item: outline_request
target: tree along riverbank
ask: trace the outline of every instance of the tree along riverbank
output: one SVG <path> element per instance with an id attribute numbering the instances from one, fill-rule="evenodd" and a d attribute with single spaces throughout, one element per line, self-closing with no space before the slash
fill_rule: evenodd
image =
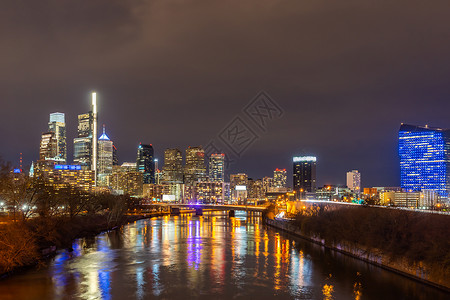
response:
<path id="1" fill-rule="evenodd" d="M 264 220 L 266 224 L 332 249 L 341 252 L 443 289 L 450 292 L 450 216 L 409 211 L 358 206 L 335 209 L 325 206 L 314 206 L 300 212 L 289 220 L 273 219 L 274 206 L 266 211 Z"/>
<path id="2" fill-rule="evenodd" d="M 56 253 L 57 249 L 61 249 L 66 248 L 70 250 L 73 241 L 78 238 L 85 237 L 94 236 L 102 232 L 118 228 L 123 225 L 144 218 L 152 217 L 154 215 L 123 215 L 112 222 L 108 213 L 103 214 L 87 215 L 82 215 L 71 218 L 61 217 L 45 219 L 39 218 L 23 222 L 12 223 L 0 226 L 0 278 L 8 277 L 18 271 L 31 267 L 45 264 L 45 260 Z"/>

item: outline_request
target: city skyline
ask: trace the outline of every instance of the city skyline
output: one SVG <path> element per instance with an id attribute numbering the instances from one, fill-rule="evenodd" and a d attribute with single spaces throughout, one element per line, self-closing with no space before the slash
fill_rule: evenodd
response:
<path id="1" fill-rule="evenodd" d="M 259 1 L 255 3 L 234 3 L 230 6 L 216 1 L 202 7 L 186 0 L 175 7 L 167 3 L 107 3 L 108 11 L 91 3 L 70 11 L 71 18 L 62 18 L 67 14 L 65 6 L 47 2 L 24 7 L 14 2 L 2 4 L 3 41 L 8 47 L 0 49 L 0 54 L 6 58 L 0 73 L 2 108 L 0 115 L 0 135 L 5 146 L 0 150 L 0 156 L 14 164 L 19 160 L 19 153 L 23 153 L 24 165 L 36 159 L 35 149 L 41 133 L 47 131 L 44 120 L 50 112 L 64 112 L 66 116 L 68 158 L 72 158 L 71 139 L 75 137 L 77 115 L 86 112 L 91 89 L 98 91 L 99 122 L 107 124 L 110 135 L 115 140 L 121 161 L 133 161 L 138 143 L 152 143 L 155 147 L 155 156 L 161 159 L 165 148 L 183 149 L 193 145 L 204 146 L 238 115 L 260 90 L 265 90 L 284 110 L 283 116 L 270 124 L 265 131 L 255 127 L 258 138 L 232 167 L 231 172 L 247 171 L 251 177 L 260 178 L 277 168 L 289 168 L 291 156 L 313 153 L 318 157 L 318 186 L 328 183 L 345 184 L 345 172 L 357 168 L 363 175 L 363 186 L 384 185 L 400 185 L 397 151 L 397 130 L 400 122 L 449 128 L 449 89 L 445 78 L 450 78 L 449 43 L 447 22 L 448 2 L 437 1 L 431 5 L 401 1 L 387 4 L 382 1 L 369 4 L 352 1 L 325 5 L 318 3 Z"/>
<path id="2" fill-rule="evenodd" d="M 76 157 L 74 152 L 77 139 L 79 139 L 85 135 L 93 135 L 93 131 L 92 112 L 87 113 L 78 115 L 77 138 L 74 138 L 74 142 L 72 145 L 72 149 L 64 144 L 64 150 L 66 157 L 72 157 L 67 153 L 71 153 L 70 149 L 74 155 L 72 160 L 68 159 L 60 162 L 64 164 L 69 164 L 69 162 L 75 164 L 79 164 Z M 64 125 L 64 141 L 66 138 L 66 126 L 65 119 L 66 113 L 62 112 L 52 112 L 54 113 L 49 113 L 50 117 L 50 121 L 48 124 L 50 132 L 42 132 L 42 138 L 45 136 L 50 134 L 55 131 L 51 124 L 58 121 L 59 123 Z M 249 178 L 254 177 L 252 178 L 261 179 L 265 177 L 271 173 L 266 174 L 262 174 L 262 176 L 252 176 L 252 170 L 244 170 L 241 168 L 237 168 L 238 171 L 232 172 L 233 168 L 227 168 L 224 163 L 224 170 L 227 178 L 231 174 L 236 174 L 242 172 L 249 174 Z M 344 183 L 340 182 L 340 178 L 336 181 L 331 181 L 320 184 L 320 176 L 318 179 L 319 184 L 317 184 L 317 187 L 325 186 L 329 185 L 338 186 L 348 186 L 348 177 L 342 176 L 344 179 Z M 165 162 L 164 157 L 164 151 L 174 149 L 172 148 L 168 148 L 161 150 L 157 151 L 153 148 L 151 143 L 149 147 L 152 147 L 152 153 L 159 153 L 163 152 L 159 160 L 163 162 L 163 167 Z M 54 132 L 55 146 L 53 151 L 58 152 L 59 150 L 58 141 Z M 293 167 L 287 174 L 291 182 L 293 179 L 293 174 L 295 171 Z M 30 166 L 31 168 L 31 164 L 36 162 L 42 154 L 38 152 L 37 159 L 30 162 L 28 165 L 25 162 L 25 167 Z M 127 160 L 121 159 L 120 154 L 117 156 L 119 157 L 118 162 L 122 163 L 126 163 L 134 160 L 133 159 Z M 421 127 L 428 128 L 440 130 L 448 131 L 448 129 L 443 129 L 436 127 L 429 127 L 428 124 Z M 186 156 L 182 154 L 181 158 L 184 166 L 186 165 Z M 205 168 L 209 170 L 208 164 L 209 158 L 208 156 L 205 161 Z M 400 123 L 400 128 L 403 128 L 405 126 L 421 126 L 419 125 L 404 125 L 404 123 Z M 156 154 L 152 154 L 153 159 L 155 159 L 154 163 L 158 161 L 158 156 Z M 83 121 L 89 121 L 88 125 L 83 125 Z M 20 153 L 20 162 L 22 165 L 22 153 Z M 96 137 L 100 134 L 98 127 L 97 129 Z M 370 186 L 384 186 L 379 184 L 374 184 Z M 384 185 L 385 186 L 400 186 L 401 184 L 396 185 Z M 193 147 L 189 145 L 186 148 L 187 150 Z M 13 162 L 11 162 L 13 166 L 17 165 Z M 56 155 L 54 157 L 61 156 L 61 154 Z M 138 148 L 139 148 L 142 143 L 139 143 Z M 40 147 L 42 148 L 42 139 L 41 143 Z M 104 125 L 103 126 L 103 135 L 104 133 Z M 156 176 L 156 172 L 152 177 Z M 292 187 L 288 182 L 288 186 Z M 83 127 L 84 128 L 86 132 L 83 131 Z M 93 92 L 92 95 L 97 93 Z M 296 157 L 294 154 L 294 160 Z M 205 174 L 209 172 L 205 171 Z M 367 187 L 371 185 L 366 185 Z M 39 151 L 42 152 L 42 149 Z M 278 170 L 278 167 L 275 169 Z M 198 147 L 202 147 L 201 145 Z M 283 168 L 284 170 L 287 168 Z"/>

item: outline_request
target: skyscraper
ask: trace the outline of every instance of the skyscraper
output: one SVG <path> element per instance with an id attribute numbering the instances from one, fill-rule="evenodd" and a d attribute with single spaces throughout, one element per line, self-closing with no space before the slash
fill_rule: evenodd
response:
<path id="1" fill-rule="evenodd" d="M 74 163 L 81 165 L 85 169 L 91 169 L 92 157 L 92 147 L 93 125 L 93 116 L 91 112 L 87 113 L 78 115 L 78 123 L 77 138 L 74 139 Z"/>
<path id="2" fill-rule="evenodd" d="M 57 156 L 60 162 L 64 164 L 67 162 L 67 157 L 66 136 L 65 115 L 62 113 L 56 112 L 58 113 L 51 113 L 48 125 L 49 131 L 55 133 L 56 143 L 56 148 Z"/>
<path id="3" fill-rule="evenodd" d="M 210 155 L 209 164 L 209 181 L 214 182 L 224 182 L 224 168 L 225 154 L 221 153 L 219 154 L 212 154 Z"/>
<path id="4" fill-rule="evenodd" d="M 81 165 L 85 169 L 91 169 L 92 141 L 92 116 L 91 112 L 86 114 L 78 115 L 78 137 L 74 139 L 74 163 Z"/>
<path id="5" fill-rule="evenodd" d="M 97 125 L 97 107 L 96 94 L 94 91 L 92 94 L 92 105 L 93 125 L 92 146 L 92 157 L 91 170 L 94 170 L 95 174 L 95 186 L 97 186 L 97 174 L 98 176 L 97 167 L 98 152 L 97 145 L 98 147 L 97 134 L 97 130 L 98 132 Z"/>
<path id="6" fill-rule="evenodd" d="M 163 181 L 166 183 L 183 183 L 183 172 L 182 159 L 182 155 L 181 150 L 174 148 L 164 150 L 164 165 L 162 170 L 163 174 Z"/>
<path id="7" fill-rule="evenodd" d="M 277 168 L 274 172 L 273 183 L 273 187 L 278 188 L 285 188 L 287 183 L 287 174 L 286 169 L 279 169 Z"/>
<path id="8" fill-rule="evenodd" d="M 200 146 L 196 147 L 189 147 L 186 151 L 186 162 L 184 170 L 184 183 L 188 185 L 193 185 L 193 183 L 198 181 L 202 181 L 206 179 L 206 175 L 205 156 L 204 149 Z"/>
<path id="9" fill-rule="evenodd" d="M 347 172 L 347 187 L 351 190 L 356 193 L 360 193 L 361 191 L 361 173 L 358 172 L 358 170 L 354 170 Z"/>
<path id="10" fill-rule="evenodd" d="M 94 91 L 92 94 L 91 111 L 84 114 L 78 115 L 78 137 L 74 139 L 74 163 L 81 165 L 83 169 L 90 169 L 94 171 L 95 175 L 95 180 L 97 180 L 97 160 L 98 156 L 97 145 L 97 107 L 96 94 Z"/>
<path id="11" fill-rule="evenodd" d="M 302 192 L 315 192 L 316 186 L 316 157 L 312 156 L 302 156 L 298 157 L 293 157 L 293 185 L 294 191 L 298 194 Z"/>
<path id="12" fill-rule="evenodd" d="M 117 149 L 115 145 L 113 145 L 113 165 L 119 165 L 119 161 L 118 158 Z"/>
<path id="13" fill-rule="evenodd" d="M 98 142 L 98 172 L 97 176 L 98 186 L 109 186 L 109 177 L 112 173 L 113 159 L 113 143 L 105 133 L 105 127 L 103 127 L 103 134 L 99 137 Z"/>
<path id="14" fill-rule="evenodd" d="M 138 147 L 136 165 L 136 170 L 143 173 L 143 183 L 146 184 L 155 183 L 155 172 L 154 155 L 154 151 L 152 145 L 147 145 L 140 143 Z"/>
<path id="15" fill-rule="evenodd" d="M 46 161 L 54 161 L 57 156 L 57 142 L 54 131 L 52 132 L 42 133 L 40 145 L 39 159 L 41 162 Z"/>
<path id="16" fill-rule="evenodd" d="M 401 187 L 407 191 L 413 191 L 431 190 L 435 191 L 442 197 L 448 197 L 450 190 L 450 130 L 446 129 L 416 126 L 412 125 L 402 124 L 399 130 L 399 151 L 400 165 Z"/>

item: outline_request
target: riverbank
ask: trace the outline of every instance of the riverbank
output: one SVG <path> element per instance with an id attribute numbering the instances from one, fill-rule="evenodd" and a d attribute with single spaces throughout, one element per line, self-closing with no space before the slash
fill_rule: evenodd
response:
<path id="1" fill-rule="evenodd" d="M 16 273 L 30 269 L 44 263 L 46 259 L 50 258 L 56 254 L 58 250 L 63 249 L 71 250 L 73 241 L 79 238 L 92 237 L 104 232 L 117 229 L 127 224 L 132 223 L 138 220 L 171 215 L 171 212 L 154 212 L 130 214 L 123 215 L 116 219 L 112 220 L 109 214 L 80 215 L 73 218 L 62 217 L 45 219 L 41 218 L 23 223 L 2 225 L 2 236 L 9 245 L 10 250 L 6 253 L 0 249 L 0 261 L 8 261 L 10 264 L 5 267 L 0 264 L 0 279 L 10 277 Z M 195 209 L 183 210 L 179 214 L 196 213 Z M 25 235 L 29 239 L 22 239 Z M 12 258 L 19 257 L 19 259 Z"/>
<path id="2" fill-rule="evenodd" d="M 59 218 L 31 220 L 26 223 L 11 224 L 2 226 L 2 241 L 5 247 L 0 252 L 0 260 L 7 263 L 0 264 L 0 279 L 4 279 L 22 271 L 44 264 L 46 259 L 50 258 L 56 254 L 58 250 L 63 249 L 71 250 L 71 246 L 74 240 L 86 237 L 95 236 L 103 232 L 117 229 L 127 224 L 143 219 L 167 215 L 170 213 L 162 212 L 154 212 L 142 214 L 130 214 L 124 215 L 112 222 L 108 214 L 99 214 L 84 216 L 77 216 L 73 218 Z"/>
<path id="3" fill-rule="evenodd" d="M 371 247 L 365 247 L 352 242 L 342 241 L 332 241 L 321 238 L 319 233 L 315 234 L 307 233 L 298 226 L 295 222 L 286 220 L 276 219 L 271 219 L 264 217 L 264 223 L 269 226 L 298 237 L 302 238 L 330 249 L 370 263 L 380 267 L 403 275 L 448 292 L 450 292 L 450 275 L 447 268 L 438 268 L 422 261 L 417 262 L 402 258 L 384 254 L 382 250 Z"/>

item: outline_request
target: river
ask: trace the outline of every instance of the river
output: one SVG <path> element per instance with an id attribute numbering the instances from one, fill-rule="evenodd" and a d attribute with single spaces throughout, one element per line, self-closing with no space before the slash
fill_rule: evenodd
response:
<path id="1" fill-rule="evenodd" d="M 449 294 L 402 276 L 300 239 L 276 231 L 263 225 L 259 215 L 237 211 L 235 219 L 228 217 L 226 212 L 210 212 L 201 217 L 192 215 L 170 216 L 141 220 L 125 226 L 120 230 L 104 233 L 95 237 L 76 240 L 73 245 L 74 252 L 60 251 L 46 266 L 28 271 L 0 281 L 0 299 L 151 299 L 155 298 L 170 299 L 202 298 L 207 299 L 274 299 L 434 299 L 449 299 Z"/>

